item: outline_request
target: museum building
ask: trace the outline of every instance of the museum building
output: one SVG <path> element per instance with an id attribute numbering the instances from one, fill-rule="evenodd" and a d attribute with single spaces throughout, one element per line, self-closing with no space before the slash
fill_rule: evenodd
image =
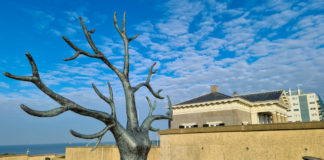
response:
<path id="1" fill-rule="evenodd" d="M 287 122 L 287 109 L 290 108 L 288 99 L 284 90 L 280 90 L 256 93 L 241 95 L 235 93 L 231 96 L 226 95 L 218 92 L 218 86 L 212 85 L 210 93 L 198 97 L 173 105 L 173 121 L 170 122 L 170 129 L 183 128 L 208 127 L 221 126 L 257 124 L 280 123 Z"/>

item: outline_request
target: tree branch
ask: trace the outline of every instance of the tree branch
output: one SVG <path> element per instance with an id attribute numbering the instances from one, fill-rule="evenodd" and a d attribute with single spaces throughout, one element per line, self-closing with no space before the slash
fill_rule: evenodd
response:
<path id="1" fill-rule="evenodd" d="M 122 83 L 124 90 L 126 104 L 127 124 L 127 130 L 135 131 L 138 130 L 139 125 L 138 124 L 138 120 L 136 108 L 134 93 L 130 84 L 129 79 L 129 52 L 128 47 L 130 40 L 134 40 L 137 36 L 134 37 L 130 39 L 127 37 L 126 30 L 126 24 L 125 19 L 126 13 L 124 13 L 123 18 L 122 27 L 122 31 L 119 27 L 116 15 L 116 11 L 114 14 L 114 24 L 117 31 L 121 37 L 123 41 L 124 45 L 124 65 L 122 75 L 124 76 L 119 76 Z"/>
<path id="2" fill-rule="evenodd" d="M 93 58 L 97 58 L 100 59 L 104 56 L 100 54 L 93 55 L 95 54 L 93 54 L 89 53 L 79 48 L 70 41 L 67 37 L 63 36 L 62 37 L 67 44 L 77 52 L 70 58 L 66 58 L 62 60 L 66 61 L 73 60 L 77 58 L 80 54 L 82 54 L 89 57 Z"/>
<path id="3" fill-rule="evenodd" d="M 132 88 L 132 89 L 134 93 L 143 86 L 144 86 L 151 92 L 153 96 L 160 99 L 164 99 L 164 97 L 160 96 L 160 92 L 163 90 L 161 89 L 156 92 L 154 92 L 150 84 L 150 82 L 152 75 L 156 73 L 157 71 L 157 70 L 156 68 L 153 72 L 153 69 L 156 64 L 156 61 L 150 68 L 146 81 L 147 82 L 143 82 L 139 84 Z"/>
<path id="4" fill-rule="evenodd" d="M 160 130 L 161 129 L 155 128 L 151 126 L 149 129 L 151 131 L 156 132 Z"/>
<path id="5" fill-rule="evenodd" d="M 168 112 L 167 116 L 163 115 L 155 115 L 149 114 L 143 122 L 141 126 L 142 128 L 150 130 L 154 130 L 156 129 L 152 128 L 151 124 L 154 122 L 152 121 L 164 119 L 173 120 L 173 113 L 171 101 L 169 97 L 170 96 L 167 96 L 168 102 L 169 114 Z M 149 103 L 150 108 L 154 108 L 153 107 L 149 99 L 147 97 L 147 99 Z"/>
<path id="6" fill-rule="evenodd" d="M 91 139 L 98 138 L 98 139 L 95 145 L 92 149 L 91 151 L 95 150 L 100 142 L 105 133 L 117 124 L 113 123 L 108 125 L 104 128 L 104 129 L 97 133 L 89 135 L 82 134 L 77 132 L 73 130 L 70 130 L 70 133 L 74 136 L 80 138 L 87 139 Z"/>
<path id="7" fill-rule="evenodd" d="M 22 104 L 21 107 L 24 111 L 31 115 L 41 117 L 52 117 L 60 114 L 68 110 L 70 110 L 78 114 L 91 117 L 101 121 L 106 124 L 110 121 L 114 121 L 111 115 L 104 112 L 87 109 L 64 97 L 56 93 L 47 87 L 41 80 L 39 76 L 38 70 L 34 61 L 31 55 L 27 52 L 26 51 L 26 55 L 32 68 L 32 76 L 18 76 L 5 72 L 4 75 L 10 78 L 18 80 L 27 81 L 31 82 L 36 86 L 44 93 L 61 105 L 62 106 L 48 111 L 39 111 L 33 110 Z"/>
<path id="8" fill-rule="evenodd" d="M 104 55 L 96 46 L 93 41 L 90 34 L 95 32 L 95 29 L 88 31 L 84 23 L 83 22 L 81 17 L 79 17 L 80 22 L 84 33 L 88 42 L 95 54 L 92 54 L 85 51 L 79 48 L 71 42 L 68 38 L 64 36 L 62 37 L 68 45 L 76 51 L 76 52 L 72 57 L 64 59 L 64 61 L 74 60 L 75 59 L 81 54 L 93 58 L 101 59 L 107 66 L 115 72 L 120 79 L 126 79 L 123 77 L 125 77 L 115 66 L 111 64 L 109 60 Z"/>
<path id="9" fill-rule="evenodd" d="M 25 54 L 31 66 L 32 70 L 32 76 L 19 76 L 13 75 L 7 72 L 4 72 L 3 74 L 8 77 L 14 79 L 24 81 L 34 82 L 40 79 L 39 78 L 38 70 L 35 63 L 32 58 L 30 54 L 27 51 Z"/>
<path id="10" fill-rule="evenodd" d="M 34 116 L 41 117 L 53 117 L 58 115 L 68 110 L 68 107 L 66 106 L 59 107 L 48 111 L 38 111 L 31 109 L 23 104 L 21 104 L 20 107 L 27 113 Z"/>
<path id="11" fill-rule="evenodd" d="M 110 96 L 109 98 L 105 97 L 97 88 L 93 83 L 92 86 L 98 96 L 103 100 L 110 105 L 112 112 L 112 116 L 115 120 L 116 116 L 115 105 L 114 103 L 113 94 L 112 88 L 109 82 L 107 82 L 109 90 Z"/>
<path id="12" fill-rule="evenodd" d="M 134 37 L 128 38 L 128 40 L 129 42 L 135 39 L 139 36 L 138 32 Z"/>
<path id="13" fill-rule="evenodd" d="M 147 116 L 152 116 L 152 114 L 156 107 L 157 106 L 156 101 L 154 101 L 154 105 L 153 106 L 149 98 L 146 96 L 146 98 L 148 102 L 150 108 L 149 115 Z"/>
<path id="14" fill-rule="evenodd" d="M 113 17 L 114 21 L 114 25 L 119 34 L 122 36 L 122 33 L 119 28 L 117 19 L 116 14 L 116 12 L 114 12 L 114 16 Z"/>
<path id="15" fill-rule="evenodd" d="M 124 44 L 124 53 L 125 51 L 124 59 L 124 64 L 123 73 L 128 80 L 129 74 L 129 53 L 128 46 L 129 42 L 137 38 L 138 36 L 138 34 L 137 34 L 133 37 L 132 38 L 128 38 L 126 32 L 126 19 L 125 21 L 126 12 L 124 12 L 123 17 L 122 28 L 122 32 L 120 29 L 118 25 L 118 22 L 116 16 L 116 11 L 114 14 L 114 24 L 116 29 L 123 40 Z"/>
<path id="16" fill-rule="evenodd" d="M 95 31 L 95 29 L 94 29 L 90 31 L 89 32 L 83 22 L 81 17 L 79 17 L 80 22 L 84 33 L 88 42 L 92 49 L 95 53 L 95 54 L 99 55 L 103 55 L 101 51 L 99 50 L 98 49 L 94 43 L 92 39 L 90 34 L 94 33 Z"/>

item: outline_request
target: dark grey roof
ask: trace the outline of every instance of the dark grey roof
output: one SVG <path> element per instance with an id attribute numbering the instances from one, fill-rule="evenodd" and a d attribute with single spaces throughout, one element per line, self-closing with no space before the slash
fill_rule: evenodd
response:
<path id="1" fill-rule="evenodd" d="M 231 98 L 233 97 L 217 92 L 212 92 L 207 94 L 191 99 L 187 101 L 176 104 L 177 105 L 191 104 L 194 103 L 206 102 L 208 101 L 219 100 L 224 99 Z"/>
<path id="2" fill-rule="evenodd" d="M 283 91 L 284 90 L 277 90 L 279 91 L 274 91 L 257 93 L 242 95 L 240 95 L 236 96 L 247 100 L 251 102 L 263 101 L 272 100 L 279 100 L 280 97 Z M 183 105 L 188 104 L 205 102 L 210 101 L 226 99 L 233 98 L 233 97 L 217 92 L 212 92 L 207 94 L 206 94 L 180 103 L 176 104 L 177 105 Z"/>
<path id="3" fill-rule="evenodd" d="M 262 101 L 273 100 L 279 100 L 280 97 L 283 91 L 284 90 L 277 90 L 279 91 L 275 91 L 265 92 L 257 93 L 242 95 L 236 96 L 239 97 L 240 97 L 252 102 Z"/>

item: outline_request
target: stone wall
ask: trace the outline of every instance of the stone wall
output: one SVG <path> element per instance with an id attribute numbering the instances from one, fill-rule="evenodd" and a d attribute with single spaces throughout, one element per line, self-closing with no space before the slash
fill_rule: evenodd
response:
<path id="1" fill-rule="evenodd" d="M 67 147 L 66 150 L 66 160 L 120 160 L 119 150 L 118 150 L 117 146 L 100 146 L 95 150 L 91 152 L 92 147 L 90 146 L 88 147 Z M 158 147 L 152 146 L 152 147 L 148 155 L 148 159 L 146 160 L 160 160 L 160 148 Z"/>
<path id="2" fill-rule="evenodd" d="M 0 156 L 0 160 L 27 160 L 28 156 L 26 155 L 10 155 L 6 156 Z"/>
<path id="3" fill-rule="evenodd" d="M 302 156 L 310 156 L 324 159 L 324 122 L 308 122 L 306 123 L 284 123 L 257 125 L 226 126 L 201 128 L 173 129 L 159 131 L 161 143 L 161 148 L 153 146 L 148 156 L 148 160 L 225 160 L 302 160 Z M 91 152 L 91 146 L 87 147 L 66 147 L 66 160 L 120 160 L 119 153 L 117 146 L 99 146 L 96 150 Z M 43 155 L 37 156 L 18 155 L 14 156 L 1 156 L 0 160 L 43 160 L 48 156 L 52 160 L 56 160 L 55 155 Z"/>
<path id="4" fill-rule="evenodd" d="M 203 128 L 174 129 L 159 131 L 161 138 L 161 146 L 160 150 L 161 154 L 161 159 L 166 160 L 219 160 L 291 160 L 302 160 L 302 156 L 309 156 L 318 157 L 324 159 L 324 122 L 310 122 L 308 123 L 292 123 L 270 124 L 258 125 L 236 126 L 215 127 Z"/>
<path id="5" fill-rule="evenodd" d="M 182 114 L 178 115 L 174 115 L 173 120 L 172 122 L 171 120 L 171 129 L 176 129 L 180 127 L 178 126 L 184 123 L 197 123 L 198 127 L 202 127 L 206 122 L 221 121 L 227 125 L 240 125 L 243 123 L 241 122 L 246 122 L 251 123 L 251 116 L 249 112 L 241 111 L 242 110 L 232 109 L 234 110 L 215 111 L 196 113 Z"/>
<path id="6" fill-rule="evenodd" d="M 54 154 L 42 155 L 29 156 L 25 154 L 26 155 L 12 155 L 4 156 L 0 156 L 0 160 L 45 160 L 46 157 L 50 158 L 52 160 L 60 159 Z"/>

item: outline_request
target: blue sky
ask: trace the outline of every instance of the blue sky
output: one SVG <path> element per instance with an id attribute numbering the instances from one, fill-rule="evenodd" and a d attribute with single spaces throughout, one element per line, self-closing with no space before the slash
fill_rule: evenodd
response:
<path id="1" fill-rule="evenodd" d="M 96 32 L 92 36 L 99 49 L 120 69 L 123 64 L 123 44 L 113 24 L 113 14 L 116 10 L 120 22 L 124 11 L 126 11 L 126 28 L 129 36 L 139 33 L 139 37 L 130 43 L 131 81 L 133 85 L 145 81 L 149 67 L 157 61 L 158 73 L 153 76 L 151 84 L 156 89 L 164 89 L 161 95 L 169 95 L 174 104 L 209 92 L 209 85 L 219 85 L 220 92 L 230 95 L 236 90 L 239 94 L 301 87 L 305 92 L 315 92 L 324 98 L 324 48 L 324 2 L 320 0 L 308 1 L 287 1 L 275 0 L 263 1 L 243 0 L 223 1 L 210 0 L 200 1 L 178 0 L 164 1 L 160 0 L 152 1 L 147 0 L 131 1 L 124 0 L 116 1 L 64 1 L 58 0 L 20 1 L 3 1 L 0 7 L 1 34 L 0 39 L 0 70 L 19 75 L 31 75 L 31 69 L 24 53 L 29 51 L 36 62 L 42 79 L 53 90 L 88 108 L 110 112 L 109 106 L 96 96 L 90 85 L 94 82 L 103 93 L 108 94 L 107 81 L 111 82 L 116 100 L 117 116 L 124 125 L 126 119 L 122 87 L 116 76 L 104 65 L 97 60 L 82 56 L 75 60 L 66 62 L 61 59 L 73 56 L 74 51 L 60 38 L 64 35 L 81 48 L 91 52 L 82 31 L 77 17 L 81 15 L 88 29 L 96 28 Z M 75 142 L 85 141 L 69 134 L 70 129 L 85 133 L 95 133 L 103 128 L 103 124 L 93 119 L 67 112 L 53 118 L 41 118 L 29 116 L 19 108 L 21 103 L 38 110 L 46 110 L 59 106 L 30 83 L 15 81 L 0 74 L 0 145 Z M 136 95 L 138 111 L 142 121 L 148 113 L 149 109 L 144 95 L 152 95 L 143 87 Z M 154 113 L 165 113 L 166 100 L 158 101 L 158 107 Z M 163 129 L 167 128 L 167 121 L 154 122 L 154 127 Z M 113 141 L 111 134 L 107 134 L 102 141 Z M 155 139 L 158 134 L 152 133 L 150 138 Z"/>

